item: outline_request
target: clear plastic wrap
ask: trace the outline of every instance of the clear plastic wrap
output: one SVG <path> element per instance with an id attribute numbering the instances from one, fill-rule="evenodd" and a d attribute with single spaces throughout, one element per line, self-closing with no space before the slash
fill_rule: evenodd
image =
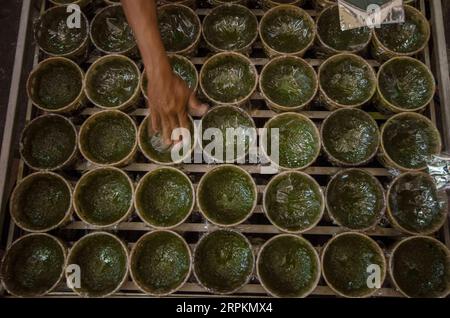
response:
<path id="1" fill-rule="evenodd" d="M 388 111 L 392 112 L 409 111 L 418 111 L 427 106 L 434 96 L 436 86 L 434 78 L 431 72 L 426 65 L 413 58 L 403 57 L 393 59 L 383 64 L 378 77 L 378 85 L 380 97 L 377 107 L 382 106 Z"/>
<path id="2" fill-rule="evenodd" d="M 200 80 L 204 93 L 214 102 L 221 104 L 237 104 L 247 100 L 256 88 L 257 80 L 257 73 L 256 69 L 252 64 L 249 59 L 242 55 L 234 53 L 222 53 L 214 56 L 205 63 L 201 71 Z"/>
<path id="3" fill-rule="evenodd" d="M 130 59 L 124 56 L 110 55 L 97 60 L 89 69 L 86 75 L 86 92 L 89 99 L 98 107 L 110 109 L 119 109 L 123 110 L 135 105 L 139 98 L 139 92 L 140 72 L 138 66 Z"/>
<path id="4" fill-rule="evenodd" d="M 309 119 L 301 114 L 293 113 L 285 113 L 274 117 L 266 123 L 267 134 L 263 134 L 262 139 L 262 146 L 265 153 L 274 164 L 285 169 L 304 169 L 312 164 L 318 157 L 320 150 L 320 134 L 314 123 Z M 278 143 L 274 144 L 278 146 L 279 157 L 277 162 L 274 162 L 274 154 L 272 148 L 272 138 L 271 131 L 278 128 L 279 138 Z"/>
<path id="5" fill-rule="evenodd" d="M 285 172 L 273 178 L 268 185 L 264 193 L 263 202 L 265 212 L 270 221 L 280 230 L 295 233 L 305 232 L 315 226 L 321 219 L 324 213 L 325 205 L 323 192 L 317 182 L 309 176 L 300 172 Z"/>
<path id="6" fill-rule="evenodd" d="M 317 29 L 319 40 L 323 45 L 331 48 L 331 50 L 337 51 L 358 52 L 364 49 L 370 43 L 371 37 L 371 31 L 368 27 L 364 27 L 343 31 L 341 29 L 341 20 L 339 14 L 339 9 L 337 5 L 335 5 L 323 11 L 320 15 L 317 21 Z"/>
<path id="7" fill-rule="evenodd" d="M 86 47 L 89 37 L 89 23 L 84 13 L 81 13 L 81 28 L 69 28 L 67 20 L 70 15 L 67 11 L 65 6 L 61 7 L 55 7 L 46 11 L 35 24 L 34 29 L 35 37 L 41 49 L 53 56 L 62 56 L 73 57 L 77 50 Z"/>
<path id="8" fill-rule="evenodd" d="M 447 213 L 447 199 L 445 194 L 438 190 L 434 181 L 428 174 L 421 172 L 407 172 L 397 177 L 391 184 L 388 191 L 388 217 L 393 225 L 401 230 L 410 234 L 423 235 L 427 235 L 436 231 L 442 226 L 445 221 Z"/>
<path id="9" fill-rule="evenodd" d="M 382 128 L 382 144 L 380 156 L 381 161 L 386 167 L 390 168 L 401 169 L 422 170 L 426 168 L 428 160 L 430 160 L 432 156 L 440 153 L 442 145 L 439 132 L 432 122 L 424 116 L 414 113 L 402 113 L 392 117 L 386 122 Z"/>
<path id="10" fill-rule="evenodd" d="M 315 95 L 318 87 L 317 76 L 313 68 L 308 65 L 304 60 L 294 57 L 281 57 L 271 61 L 264 69 L 261 75 L 261 88 L 262 92 L 269 100 L 269 102 L 275 103 L 274 108 L 282 110 L 295 110 L 298 108 L 306 107 L 307 105 Z"/>
<path id="11" fill-rule="evenodd" d="M 297 7 L 280 6 L 274 8 L 265 14 L 260 25 L 260 34 L 263 41 L 272 49 L 278 52 L 289 53 L 297 53 L 303 51 L 311 45 L 314 39 L 316 33 L 314 22 L 308 14 L 303 10 Z"/>
<path id="12" fill-rule="evenodd" d="M 328 185 L 326 192 L 327 210 L 334 222 L 339 225 L 352 230 L 367 230 L 375 227 L 383 216 L 386 205 L 383 187 L 377 179 L 369 173 L 361 169 L 347 169 L 340 172 L 333 176 Z"/>
<path id="13" fill-rule="evenodd" d="M 188 49 L 195 44 L 199 40 L 201 32 L 201 27 L 199 19 L 193 11 L 187 7 L 179 5 L 166 5 L 158 8 L 158 20 L 161 37 L 165 47 L 168 52 L 180 52 Z"/>
<path id="14" fill-rule="evenodd" d="M 257 139 L 256 132 L 256 127 L 252 118 L 244 111 L 239 108 L 232 106 L 216 106 L 209 111 L 203 118 L 201 124 L 201 144 L 205 153 L 205 159 L 221 163 L 238 161 L 245 162 L 245 158 L 251 147 L 255 144 Z"/>
<path id="15" fill-rule="evenodd" d="M 364 111 L 357 109 L 340 109 L 329 115 L 325 120 L 321 126 L 321 135 L 324 150 L 331 162 L 338 165 L 349 166 L 358 166 L 368 162 L 376 155 L 380 142 L 380 133 L 377 124 L 373 118 Z"/>
<path id="16" fill-rule="evenodd" d="M 448 154 L 444 153 L 445 154 L 432 156 L 431 160 L 428 161 L 427 171 L 434 180 L 438 189 L 441 190 L 445 190 L 449 189 L 450 185 L 450 158 Z"/>
<path id="17" fill-rule="evenodd" d="M 121 5 L 115 5 L 104 8 L 93 19 L 91 27 L 91 35 L 94 45 L 100 50 L 107 53 L 125 53 L 136 47 L 136 44 L 131 27 L 128 24 Z"/>
<path id="18" fill-rule="evenodd" d="M 256 39 L 258 32 L 257 27 L 258 23 L 255 15 L 250 10 L 245 7 L 237 5 L 225 5 L 213 10 L 210 14 L 206 16 L 203 25 L 203 31 L 205 39 L 212 47 L 221 50 L 229 50 L 238 51 L 250 46 Z"/>
<path id="19" fill-rule="evenodd" d="M 138 139 L 139 147 L 141 151 L 150 161 L 163 165 L 174 165 L 190 159 L 191 154 L 196 146 L 196 128 L 193 119 L 189 116 L 190 125 L 189 130 L 185 129 L 180 129 L 174 132 L 179 132 L 182 142 L 174 145 L 167 145 L 163 140 L 161 132 L 155 132 L 151 124 L 151 114 L 144 119 L 139 128 Z"/>
<path id="20" fill-rule="evenodd" d="M 322 92 L 336 104 L 355 107 L 363 104 L 372 98 L 376 89 L 376 76 L 372 67 L 363 59 L 357 55 L 347 54 L 341 54 L 330 57 L 322 64 L 319 70 L 320 87 Z"/>

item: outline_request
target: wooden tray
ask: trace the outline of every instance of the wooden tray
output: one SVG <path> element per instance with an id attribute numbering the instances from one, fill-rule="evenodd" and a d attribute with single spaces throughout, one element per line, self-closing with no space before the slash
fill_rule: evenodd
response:
<path id="1" fill-rule="evenodd" d="M 8 246 L 24 233 L 9 219 L 8 202 L 13 185 L 24 177 L 30 172 L 18 155 L 18 136 L 25 123 L 41 114 L 26 98 L 24 84 L 31 68 L 44 58 L 32 40 L 32 21 L 46 8 L 45 0 L 39 2 L 40 6 L 34 6 L 30 0 L 24 0 L 9 104 L 0 163 L 0 198 L 1 206 L 0 231 L 4 229 L 2 245 Z M 450 87 L 441 2 L 437 0 L 418 0 L 416 6 L 431 19 L 433 36 L 428 48 L 418 57 L 432 69 L 438 81 L 439 87 L 438 100 L 432 101 L 425 114 L 444 132 L 442 137 L 447 151 L 450 150 Z M 247 222 L 235 228 L 250 238 L 256 252 L 263 242 L 279 232 L 267 219 L 263 213 L 261 202 L 261 194 L 272 176 L 259 174 L 259 165 L 253 164 L 240 165 L 252 174 L 258 185 L 259 197 L 258 206 Z M 196 208 L 191 217 L 175 230 L 185 237 L 193 248 L 202 234 L 217 228 L 205 221 Z M 110 230 L 126 241 L 131 247 L 137 239 L 150 229 L 134 214 L 132 219 Z M 303 235 L 318 249 L 333 235 L 345 230 L 323 219 L 317 226 Z M 65 240 L 69 246 L 75 241 L 93 229 L 79 220 L 75 219 L 64 228 L 51 233 Z M 326 186 L 329 177 L 343 168 L 334 167 L 321 156 L 314 165 L 305 171 L 316 179 L 322 186 Z M 385 222 L 381 222 L 385 224 L 367 233 L 386 249 L 403 236 Z M 254 118 L 258 128 L 275 114 L 267 108 L 260 94 L 256 93 L 252 96 L 250 113 Z M 141 155 L 135 162 L 124 168 L 136 182 L 147 172 L 159 166 L 149 163 Z M 213 296 L 200 287 L 192 274 L 190 279 L 174 297 L 181 296 L 209 297 Z M 254 273 L 251 282 L 240 290 L 234 296 L 257 297 L 268 296 Z M 196 184 L 204 173 L 214 166 L 206 164 L 186 164 L 178 167 L 187 173 Z M 372 173 L 386 186 L 390 181 L 391 173 L 375 161 L 362 168 Z M 114 297 L 148 297 L 139 291 L 130 278 Z M 74 185 L 82 172 L 95 167 L 81 160 L 73 169 L 63 172 Z M 261 67 L 269 61 L 262 52 L 261 45 L 258 41 L 254 46 L 251 59 L 260 72 Z M 318 124 L 331 113 L 315 105 L 312 110 L 301 112 Z M 89 116 L 100 110 L 90 106 L 72 118 L 78 126 Z M 77 297 L 64 283 L 56 290 L 46 297 Z M 334 294 L 322 279 L 311 296 L 333 296 Z M 375 296 L 380 297 L 397 297 L 402 296 L 390 286 L 388 281 Z M 141 106 L 129 113 L 139 124 L 148 112 L 142 100 Z M 450 248 L 450 234 L 448 220 L 443 228 L 436 236 Z M 211 53 L 201 47 L 198 55 L 191 59 L 198 69 Z M 386 116 L 367 106 L 366 110 L 381 124 L 386 120 Z M 305 59 L 316 68 L 324 61 L 307 53 Z M 201 18 L 211 10 L 202 8 L 195 10 Z M 252 9 L 259 19 L 264 11 Z M 380 65 L 372 59 L 368 61 L 376 68 Z M 94 61 L 97 56 L 94 51 L 88 62 Z M 307 10 L 314 17 L 318 14 L 313 10 Z"/>

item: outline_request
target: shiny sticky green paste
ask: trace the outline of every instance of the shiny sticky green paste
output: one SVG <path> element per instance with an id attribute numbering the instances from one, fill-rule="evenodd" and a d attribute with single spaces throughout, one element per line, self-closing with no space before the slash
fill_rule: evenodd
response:
<path id="1" fill-rule="evenodd" d="M 354 234 L 347 234 L 339 237 L 332 242 L 328 247 L 323 258 L 323 271 L 327 278 L 334 288 L 344 294 L 352 297 L 356 297 L 368 294 L 372 291 L 367 285 L 367 280 L 370 274 L 367 270 L 373 264 L 380 266 L 381 270 L 384 271 L 382 254 L 381 256 L 378 251 L 373 245 L 374 243 L 367 239 Z"/>
<path id="2" fill-rule="evenodd" d="M 348 170 L 339 174 L 328 184 L 327 197 L 329 211 L 338 222 L 349 229 L 364 229 L 373 225 L 380 216 L 384 207 L 384 196 L 382 188 L 377 183 L 370 174 L 360 170 Z"/>
<path id="3" fill-rule="evenodd" d="M 320 142 L 319 137 L 313 125 L 305 119 L 292 114 L 284 114 L 271 121 L 268 127 L 268 142 L 267 147 L 269 156 L 274 159 L 272 152 L 272 129 L 279 129 L 279 164 L 281 167 L 292 168 L 292 169 L 304 167 L 314 161 L 319 150 L 320 146 Z"/>
<path id="4" fill-rule="evenodd" d="M 424 167 L 427 161 L 431 156 L 440 152 L 439 145 L 439 137 L 434 129 L 430 125 L 430 123 L 422 119 L 407 115 L 403 115 L 386 124 L 384 132 L 382 137 L 385 150 L 392 160 L 403 167 L 411 169 L 419 169 Z"/>
<path id="5" fill-rule="evenodd" d="M 42 66 L 37 72 L 31 82 L 31 94 L 36 103 L 43 108 L 50 110 L 57 110 L 73 103 L 82 91 L 82 75 L 75 65 L 60 61 L 53 61 L 42 65 Z"/>
<path id="6" fill-rule="evenodd" d="M 169 232 L 155 232 L 145 238 L 136 248 L 131 264 L 135 279 L 147 290 L 155 294 L 165 294 L 180 286 L 184 281 L 189 272 L 190 266 L 190 256 L 185 243 L 177 236 Z"/>
<path id="7" fill-rule="evenodd" d="M 406 8 L 405 13 L 406 20 L 404 23 L 382 24 L 380 28 L 375 28 L 375 31 L 382 44 L 392 51 L 399 53 L 408 53 L 413 52 L 421 48 L 426 40 L 425 26 L 419 17 L 414 15 L 415 14 Z"/>
<path id="8" fill-rule="evenodd" d="M 186 49 L 194 43 L 200 31 L 200 26 L 192 13 L 183 7 L 166 7 L 158 12 L 158 20 L 161 37 L 167 51 L 172 52 L 180 51 Z"/>
<path id="9" fill-rule="evenodd" d="M 313 250 L 304 241 L 299 238 L 288 236 L 284 236 L 275 239 L 265 246 L 259 257 L 258 271 L 261 279 L 267 288 L 280 297 L 299 297 L 303 295 L 312 288 L 319 273 L 318 262 Z"/>
<path id="10" fill-rule="evenodd" d="M 61 275 L 65 265 L 65 257 L 61 246 L 53 239 L 47 236 L 39 235 L 24 239 L 12 247 L 4 261 L 2 269 L 3 279 L 8 288 L 15 293 L 25 297 L 29 297 L 38 296 L 45 292 L 57 283 Z"/>
<path id="11" fill-rule="evenodd" d="M 320 77 L 320 85 L 328 97 L 339 104 L 346 105 L 353 105 L 361 103 L 367 100 L 374 94 L 375 82 L 372 71 L 369 66 L 365 64 L 361 61 L 353 57 L 338 57 L 330 59 L 327 63 L 321 70 Z"/>
<path id="12" fill-rule="evenodd" d="M 14 213 L 20 222 L 26 224 L 29 228 L 37 231 L 46 229 L 54 226 L 63 220 L 70 207 L 71 201 L 71 195 L 70 190 L 66 184 L 60 179 L 52 175 L 44 174 L 34 177 L 23 184 L 17 198 L 17 211 Z"/>
<path id="13" fill-rule="evenodd" d="M 379 145 L 380 140 L 378 127 L 375 121 L 365 112 L 354 109 L 342 109 L 332 114 L 323 125 L 322 134 L 324 146 L 331 156 L 346 164 L 357 164 L 369 160 L 375 153 Z"/>
<path id="14" fill-rule="evenodd" d="M 117 162 L 128 156 L 131 152 L 135 143 L 136 133 L 135 128 L 128 118 L 118 113 L 106 113 L 99 117 L 95 117 L 86 128 L 86 133 L 80 137 L 82 138 L 81 142 L 85 148 L 87 153 L 95 159 L 95 161 L 104 164 Z"/>
<path id="15" fill-rule="evenodd" d="M 251 247 L 245 239 L 240 235 L 234 232 L 222 230 L 218 230 L 209 234 L 201 241 L 196 250 L 194 264 L 197 277 L 206 288 L 223 293 L 230 292 L 246 283 L 248 277 L 252 272 L 254 264 L 254 259 Z"/>
<path id="16" fill-rule="evenodd" d="M 275 178 L 268 187 L 266 194 L 265 201 L 266 211 L 275 224 L 284 229 L 291 231 L 299 231 L 307 228 L 318 221 L 321 216 L 323 200 L 321 193 L 317 185 L 313 181 L 301 174 L 295 173 L 289 173 Z"/>
<path id="17" fill-rule="evenodd" d="M 94 22 L 91 27 L 92 31 L 92 36 L 96 44 L 104 50 L 110 52 L 122 52 L 132 48 L 136 45 L 131 27 L 128 24 L 122 8 L 121 6 L 116 6 L 106 9 L 96 17 Z"/>
<path id="18" fill-rule="evenodd" d="M 134 94 L 139 85 L 140 74 L 137 72 L 136 68 L 130 61 L 118 59 L 112 59 L 93 67 L 95 68 L 90 71 L 92 72 L 87 81 L 87 88 L 89 91 L 91 97 L 96 103 L 105 107 L 117 107 L 128 101 Z"/>
<path id="19" fill-rule="evenodd" d="M 38 21 L 35 27 L 35 36 L 37 41 L 42 48 L 48 52 L 55 55 L 62 55 L 71 53 L 78 48 L 87 40 L 89 31 L 88 22 L 81 16 L 81 28 L 69 28 L 67 21 L 72 13 L 66 12 L 66 8 L 65 6 L 46 12 Z"/>
<path id="20" fill-rule="evenodd" d="M 127 272 L 127 255 L 122 246 L 117 240 L 108 235 L 102 234 L 85 237 L 72 253 L 68 263 L 80 266 L 81 278 L 81 285 L 79 292 L 87 294 L 92 297 L 105 295 L 114 291 L 119 286 Z"/>
<path id="21" fill-rule="evenodd" d="M 418 62 L 407 59 L 396 59 L 398 60 L 393 60 L 384 65 L 382 70 L 379 75 L 379 89 L 384 98 L 394 105 L 403 109 L 416 109 L 425 105 L 434 94 L 433 85 L 434 80 L 425 66 Z"/>
<path id="22" fill-rule="evenodd" d="M 247 9 L 237 6 L 225 6 L 220 9 L 214 11 L 207 17 L 203 28 L 205 37 L 211 44 L 220 49 L 225 50 L 236 50 L 243 49 L 251 43 L 257 34 L 257 20 Z"/>
<path id="23" fill-rule="evenodd" d="M 218 56 L 208 62 L 205 66 L 202 82 L 203 87 L 208 95 L 219 102 L 226 103 L 231 103 L 236 102 L 243 98 L 247 97 L 251 93 L 256 81 L 256 76 L 252 67 L 247 61 L 235 56 L 225 56 Z"/>
<path id="24" fill-rule="evenodd" d="M 253 180 L 244 172 L 233 166 L 225 166 L 216 169 L 205 175 L 198 193 L 199 203 L 203 211 L 209 218 L 218 223 L 223 224 L 233 224 L 242 221 L 252 210 L 254 203 L 257 194 L 255 190 Z"/>
<path id="25" fill-rule="evenodd" d="M 314 29 L 309 20 L 304 16 L 291 9 L 284 9 L 273 12 L 271 15 L 266 16 L 264 24 L 261 25 L 261 35 L 263 39 L 270 47 L 279 52 L 288 53 L 294 53 L 303 50 L 312 40 L 314 36 Z"/>
<path id="26" fill-rule="evenodd" d="M 413 232 L 425 232 L 435 229 L 437 225 L 441 224 L 445 214 L 445 204 L 440 202 L 437 189 L 432 179 L 426 175 L 421 173 L 416 174 L 408 173 L 401 176 L 391 187 L 389 199 L 389 205 L 392 215 L 399 224 L 404 228 Z"/>
<path id="27" fill-rule="evenodd" d="M 411 297 L 418 297 L 422 298 L 435 297 L 440 297 L 448 290 L 450 279 L 450 265 L 448 257 L 440 246 L 430 240 L 422 238 L 415 238 L 401 244 L 397 249 L 393 257 L 393 275 L 397 284 L 405 293 Z"/>
<path id="28" fill-rule="evenodd" d="M 338 51 L 357 51 L 366 45 L 370 39 L 371 33 L 370 29 L 367 27 L 356 28 L 344 31 L 341 30 L 339 11 L 338 5 L 331 8 L 323 12 L 317 24 L 318 33 L 325 44 Z"/>
<path id="29" fill-rule="evenodd" d="M 202 136 L 205 137 L 205 132 L 209 129 L 220 129 L 222 140 L 223 153 L 219 154 L 217 149 L 212 149 L 211 154 L 214 158 L 219 158 L 226 162 L 227 158 L 226 153 L 232 149 L 234 154 L 232 158 L 235 161 L 238 157 L 238 143 L 242 143 L 243 147 L 244 153 L 248 153 L 251 142 L 256 138 L 256 133 L 254 124 L 250 118 L 239 111 L 231 107 L 223 107 L 211 111 L 203 117 L 202 126 Z M 211 137 L 212 141 L 202 139 L 203 147 L 204 147 L 211 143 L 216 144 L 215 137 Z M 228 138 L 226 130 L 235 132 L 236 137 Z"/>
<path id="30" fill-rule="evenodd" d="M 79 190 L 75 199 L 79 207 L 80 212 L 88 221 L 97 225 L 106 225 L 114 223 L 120 220 L 128 211 L 132 203 L 132 188 L 126 176 L 116 170 L 108 169 L 98 170 L 87 176 L 79 186 Z"/>
<path id="31" fill-rule="evenodd" d="M 138 206 L 142 216 L 150 223 L 162 227 L 167 227 L 176 225 L 184 219 L 191 209 L 194 195 L 189 181 L 185 175 L 178 171 L 172 169 L 163 168 L 153 171 L 145 177 L 139 191 L 136 193 Z"/>
<path id="32" fill-rule="evenodd" d="M 290 107 L 298 106 L 302 105 L 311 99 L 315 93 L 317 85 L 316 81 L 316 77 L 312 69 L 309 68 L 298 60 L 290 58 L 286 58 L 271 63 L 265 70 L 264 75 L 262 78 L 261 87 L 264 92 L 270 100 L 281 106 Z"/>
<path id="33" fill-rule="evenodd" d="M 48 116 L 37 120 L 32 125 L 28 127 L 23 136 L 22 142 L 23 146 L 22 153 L 25 158 L 32 166 L 47 169 L 52 169 L 57 167 L 69 160 L 76 147 L 76 133 L 73 127 L 63 119 L 59 117 Z"/>

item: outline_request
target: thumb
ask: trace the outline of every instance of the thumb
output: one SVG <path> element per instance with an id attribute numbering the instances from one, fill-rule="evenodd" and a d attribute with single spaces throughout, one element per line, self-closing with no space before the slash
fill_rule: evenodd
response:
<path id="1" fill-rule="evenodd" d="M 207 104 L 201 103 L 195 95 L 195 93 L 193 93 L 190 97 L 188 103 L 188 109 L 189 113 L 193 116 L 202 116 L 207 112 L 209 107 Z"/>

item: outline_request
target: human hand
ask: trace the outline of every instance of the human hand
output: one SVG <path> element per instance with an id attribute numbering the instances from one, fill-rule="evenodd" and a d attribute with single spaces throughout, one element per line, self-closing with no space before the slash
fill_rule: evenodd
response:
<path id="1" fill-rule="evenodd" d="M 147 90 L 151 117 L 151 125 L 152 131 L 148 133 L 160 132 L 162 136 L 164 144 L 168 146 L 177 141 L 171 139 L 172 131 L 177 128 L 184 128 L 189 129 L 189 123 L 188 114 L 195 116 L 202 116 L 208 109 L 208 105 L 200 103 L 195 94 L 187 85 L 184 81 L 169 68 L 169 71 L 151 72 L 147 75 L 149 78 Z"/>

